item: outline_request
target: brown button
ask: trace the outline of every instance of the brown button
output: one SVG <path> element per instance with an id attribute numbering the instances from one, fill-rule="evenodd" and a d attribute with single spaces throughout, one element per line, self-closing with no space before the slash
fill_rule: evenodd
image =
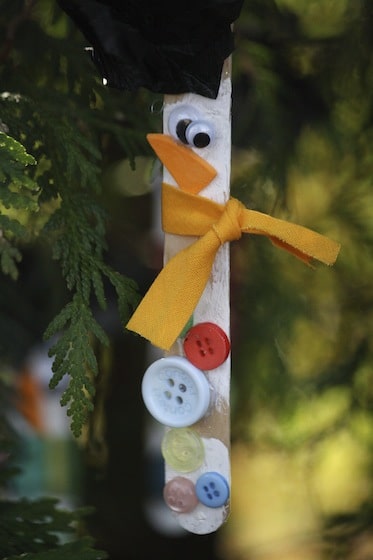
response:
<path id="1" fill-rule="evenodd" d="M 195 492 L 195 486 L 193 482 L 187 478 L 178 476 L 172 479 L 165 485 L 163 493 L 165 502 L 172 511 L 179 513 L 187 513 L 193 510 L 198 505 L 199 501 Z"/>

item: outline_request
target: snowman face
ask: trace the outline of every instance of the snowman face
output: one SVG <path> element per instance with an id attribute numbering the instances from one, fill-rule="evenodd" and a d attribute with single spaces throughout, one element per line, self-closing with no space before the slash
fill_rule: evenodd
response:
<path id="1" fill-rule="evenodd" d="M 222 80 L 218 99 L 208 99 L 193 93 L 189 93 L 182 96 L 167 96 L 163 114 L 163 135 L 170 137 L 175 145 L 188 151 L 203 160 L 203 165 L 214 169 L 214 174 L 210 176 L 208 182 L 201 181 L 201 189 L 188 191 L 210 198 L 220 203 L 225 203 L 229 197 L 227 185 L 230 181 L 230 156 L 231 136 L 231 119 L 230 110 L 231 88 L 228 80 Z M 186 163 L 178 166 L 177 174 L 178 178 L 175 182 L 175 168 L 170 172 L 169 159 L 163 161 L 164 167 L 164 181 L 168 183 L 186 190 L 180 186 L 180 175 L 185 175 L 185 184 L 194 172 L 193 166 L 189 166 L 187 154 L 184 150 L 186 157 Z"/>

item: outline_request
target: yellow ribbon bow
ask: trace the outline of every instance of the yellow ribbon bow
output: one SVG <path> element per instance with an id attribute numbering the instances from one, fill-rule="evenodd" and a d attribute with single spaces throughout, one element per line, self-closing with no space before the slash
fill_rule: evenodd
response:
<path id="1" fill-rule="evenodd" d="M 127 325 L 128 329 L 138 333 L 156 346 L 164 350 L 169 350 L 190 318 L 199 300 L 208 281 L 216 254 L 222 244 L 241 238 L 242 233 L 247 233 L 267 236 L 275 245 L 287 250 L 300 259 L 309 264 L 315 259 L 332 266 L 336 259 L 341 246 L 336 242 L 307 228 L 248 209 L 238 199 L 230 198 L 226 204 L 218 204 L 204 197 L 186 192 L 163 183 L 162 196 L 162 224 L 165 232 L 185 236 L 199 236 L 198 240 L 172 257 L 161 271 L 140 303 Z"/>

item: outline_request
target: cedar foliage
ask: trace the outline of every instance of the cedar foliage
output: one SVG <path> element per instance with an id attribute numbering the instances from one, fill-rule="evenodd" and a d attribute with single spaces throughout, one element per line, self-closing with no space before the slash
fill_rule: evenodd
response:
<path id="1" fill-rule="evenodd" d="M 105 260 L 107 215 L 102 201 L 101 174 L 111 149 L 118 150 L 135 165 L 135 157 L 148 152 L 144 134 L 151 128 L 147 93 L 134 97 L 108 92 L 97 78 L 83 39 L 53 1 L 45 0 L 2 2 L 0 17 L 0 221 L 0 287 L 2 306 L 0 333 L 3 342 L 0 366 L 3 371 L 20 363 L 22 358 L 24 328 L 22 323 L 30 308 L 21 308 L 24 298 L 17 293 L 17 283 L 24 253 L 30 247 L 46 247 L 52 259 L 59 263 L 67 294 L 62 307 L 44 328 L 44 338 L 51 341 L 50 354 L 53 358 L 53 375 L 49 385 L 54 389 L 66 374 L 70 380 L 61 400 L 71 418 L 71 429 L 75 436 L 79 436 L 91 410 L 98 370 L 95 347 L 109 344 L 109 338 L 92 310 L 94 306 L 105 309 L 108 284 L 114 289 L 121 322 L 125 323 L 139 296 L 135 282 L 112 268 Z M 63 511 L 54 499 L 46 498 L 35 501 L 6 499 L 9 483 L 16 472 L 5 458 L 0 466 L 1 486 L 0 517 L 0 557 L 15 560 L 19 558 L 54 560 L 61 558 L 95 560 L 108 557 L 106 552 L 95 549 L 93 538 L 85 535 L 83 519 L 89 511 L 84 509 L 73 512 Z M 17 439 L 2 416 L 0 420 L 1 452 L 11 456 L 16 451 Z M 2 413 L 7 410 L 12 399 L 1 383 L 0 392 L 3 400 Z M 15 321 L 10 307 L 19 308 L 20 322 Z M 60 535 L 66 536 L 68 542 L 61 542 Z M 7 278 L 14 282 L 13 289 Z"/>
<path id="2" fill-rule="evenodd" d="M 99 345 L 109 345 L 109 337 L 98 321 L 94 309 L 107 307 L 107 291 L 114 292 L 120 321 L 124 324 L 139 298 L 136 282 L 113 268 L 106 260 L 106 230 L 108 217 L 102 199 L 101 171 L 110 162 L 112 152 L 128 159 L 134 169 L 136 156 L 149 153 L 144 134 L 152 128 L 149 95 L 145 92 L 137 96 L 108 92 L 97 77 L 83 38 L 52 0 L 18 0 L 2 3 L 0 14 L 0 220 L 0 295 L 1 378 L 21 364 L 31 347 L 42 335 L 50 343 L 50 355 L 53 359 L 53 373 L 50 383 L 52 390 L 66 375 L 70 379 L 60 401 L 71 418 L 71 429 L 76 438 L 80 435 L 92 408 L 98 366 L 96 352 Z M 94 560 L 108 557 L 106 552 L 95 549 L 93 537 L 87 536 L 83 521 L 90 510 L 63 511 L 55 499 L 7 499 L 14 471 L 7 457 L 17 452 L 17 439 L 2 415 L 0 422 L 0 443 L 2 452 L 0 500 L 0 557 L 9 559 L 54 560 L 61 558 Z M 45 275 L 62 295 L 56 299 L 62 307 L 58 309 L 53 297 L 49 308 L 37 311 L 44 322 L 39 333 L 32 315 L 33 307 L 19 288 L 23 260 L 32 247 L 57 262 L 62 280 L 48 269 Z M 14 398 L 1 382 L 2 414 L 6 412 Z M 40 270 L 41 291 L 46 285 Z M 34 337 L 28 333 L 37 331 Z"/>
<path id="3" fill-rule="evenodd" d="M 22 245 L 36 243 L 49 244 L 53 259 L 58 261 L 70 295 L 66 304 L 45 329 L 44 339 L 56 340 L 49 352 L 54 357 L 51 387 L 55 387 L 65 375 L 70 375 L 70 383 L 61 400 L 62 405 L 66 405 L 73 433 L 78 437 L 91 409 L 94 392 L 94 379 L 98 370 L 93 344 L 108 344 L 108 337 L 92 313 L 92 303 L 95 299 L 99 307 L 105 310 L 107 282 L 115 289 L 120 320 L 124 323 L 139 299 L 135 282 L 116 271 L 105 261 L 107 216 L 100 200 L 101 186 L 100 176 L 106 145 L 117 147 L 134 168 L 136 155 L 147 153 L 144 134 L 151 127 L 145 115 L 150 113 L 148 95 L 130 96 L 108 92 L 98 79 L 85 47 L 84 40 L 52 1 L 7 2 L 0 17 L 0 27 L 3 40 L 0 50 L 0 72 L 2 87 L 0 98 L 1 130 L 0 135 L 0 225 L 1 229 L 0 260 L 2 272 L 15 280 L 18 276 L 18 265 L 22 257 Z"/>

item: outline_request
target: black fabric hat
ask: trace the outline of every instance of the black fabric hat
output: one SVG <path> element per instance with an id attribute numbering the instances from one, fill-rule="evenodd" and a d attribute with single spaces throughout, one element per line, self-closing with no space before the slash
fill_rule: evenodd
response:
<path id="1" fill-rule="evenodd" d="M 234 37 L 230 25 L 238 18 L 244 0 L 57 0 L 60 7 L 67 13 L 84 35 L 92 48 L 92 56 L 102 78 L 107 80 L 107 85 L 119 89 L 133 91 L 143 86 L 153 92 L 168 94 L 197 93 L 206 97 L 216 98 L 219 87 L 223 62 L 230 55 L 234 48 Z"/>

